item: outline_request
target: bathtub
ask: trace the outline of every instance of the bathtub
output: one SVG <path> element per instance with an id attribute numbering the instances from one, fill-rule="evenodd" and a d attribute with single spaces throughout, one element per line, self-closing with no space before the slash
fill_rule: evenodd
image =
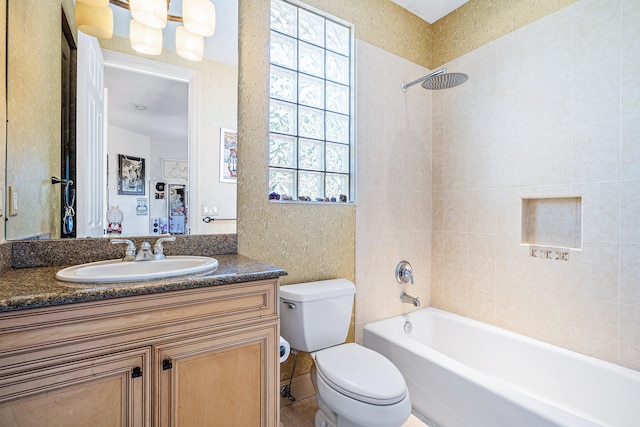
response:
<path id="1" fill-rule="evenodd" d="M 407 382 L 414 414 L 432 427 L 614 426 L 619 427 L 640 426 L 640 372 L 550 345 L 476 321 L 433 308 L 425 308 L 415 312 L 366 325 L 364 332 L 364 345 L 384 355 L 398 367 Z"/>

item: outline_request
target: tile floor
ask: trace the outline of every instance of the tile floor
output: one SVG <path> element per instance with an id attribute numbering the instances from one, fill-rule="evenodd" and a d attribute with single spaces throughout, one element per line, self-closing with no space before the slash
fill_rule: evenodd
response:
<path id="1" fill-rule="evenodd" d="M 280 427 L 314 427 L 314 418 L 317 407 L 315 396 L 311 396 L 300 400 L 290 405 L 281 408 L 280 417 Z M 429 427 L 411 414 L 408 421 L 402 427 Z"/>

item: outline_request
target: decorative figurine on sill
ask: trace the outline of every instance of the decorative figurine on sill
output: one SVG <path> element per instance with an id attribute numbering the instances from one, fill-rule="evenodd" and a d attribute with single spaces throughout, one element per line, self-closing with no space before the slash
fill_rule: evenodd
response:
<path id="1" fill-rule="evenodd" d="M 121 235 L 122 231 L 123 212 L 116 205 L 115 207 L 111 206 L 107 213 L 107 219 L 108 223 L 107 230 L 107 235 Z"/>

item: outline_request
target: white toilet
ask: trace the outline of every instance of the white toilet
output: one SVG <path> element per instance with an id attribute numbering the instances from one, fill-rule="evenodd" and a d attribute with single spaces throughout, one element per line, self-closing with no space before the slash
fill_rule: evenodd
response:
<path id="1" fill-rule="evenodd" d="M 311 372 L 319 408 L 315 418 L 315 427 L 399 427 L 405 423 L 411 412 L 411 404 L 405 381 L 398 369 L 385 357 L 374 351 L 354 343 L 344 344 L 350 325 L 355 288 L 354 284 L 345 278 L 284 286 L 280 287 L 280 302 L 281 336 L 290 343 L 291 348 L 311 353 L 316 366 Z"/>

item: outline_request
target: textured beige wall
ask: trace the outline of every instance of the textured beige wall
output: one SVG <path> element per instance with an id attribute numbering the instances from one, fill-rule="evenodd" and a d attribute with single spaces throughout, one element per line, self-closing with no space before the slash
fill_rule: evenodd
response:
<path id="1" fill-rule="evenodd" d="M 6 102 L 1 102 L 0 109 L 0 151 L 5 153 L 6 145 Z M 0 0 L 0 46 L 6 46 L 6 0 Z M 6 55 L 0 55 L 0 99 L 6 100 Z M 3 190 L 0 196 L 4 197 L 5 181 L 5 168 L 6 156 L 0 155 L 0 186 Z M 5 227 L 4 226 L 4 209 L 5 201 L 4 198 L 2 200 L 3 210 L 0 210 L 0 238 L 0 242 L 4 240 Z"/>
<path id="2" fill-rule="evenodd" d="M 355 204 L 270 203 L 268 199 L 268 114 L 269 96 L 268 92 L 269 66 L 269 0 L 239 0 L 240 37 L 239 56 L 239 96 L 238 139 L 239 143 L 238 212 L 238 250 L 242 254 L 269 262 L 287 270 L 289 274 L 281 279 L 284 284 L 342 277 L 354 280 Z M 297 373 L 309 372 L 310 359 L 304 356 L 299 362 Z M 290 367 L 286 363 L 282 368 L 284 378 L 290 374 Z"/>
<path id="3" fill-rule="evenodd" d="M 14 186 L 19 190 L 20 212 L 6 223 L 8 238 L 22 237 L 56 230 L 52 236 L 60 235 L 60 186 L 51 186 L 50 177 L 60 175 L 60 113 L 61 71 L 60 57 L 61 47 L 61 1 L 43 3 L 37 0 L 10 2 L 9 13 L 8 86 L 7 163 L 8 167 L 7 185 Z"/>
<path id="4" fill-rule="evenodd" d="M 426 42 L 430 44 L 428 55 L 428 61 L 425 65 L 430 68 L 434 68 L 465 54 L 543 17 L 574 3 L 577 0 L 547 0 L 525 1 L 501 0 L 471 0 L 463 6 L 437 21 L 430 28 L 430 35 Z"/>
<path id="5" fill-rule="evenodd" d="M 354 24 L 356 38 L 415 63 L 425 66 L 430 62 L 432 40 L 430 25 L 420 18 L 389 0 L 355 0 L 347 1 L 325 0 L 304 0 L 305 3 Z"/>

